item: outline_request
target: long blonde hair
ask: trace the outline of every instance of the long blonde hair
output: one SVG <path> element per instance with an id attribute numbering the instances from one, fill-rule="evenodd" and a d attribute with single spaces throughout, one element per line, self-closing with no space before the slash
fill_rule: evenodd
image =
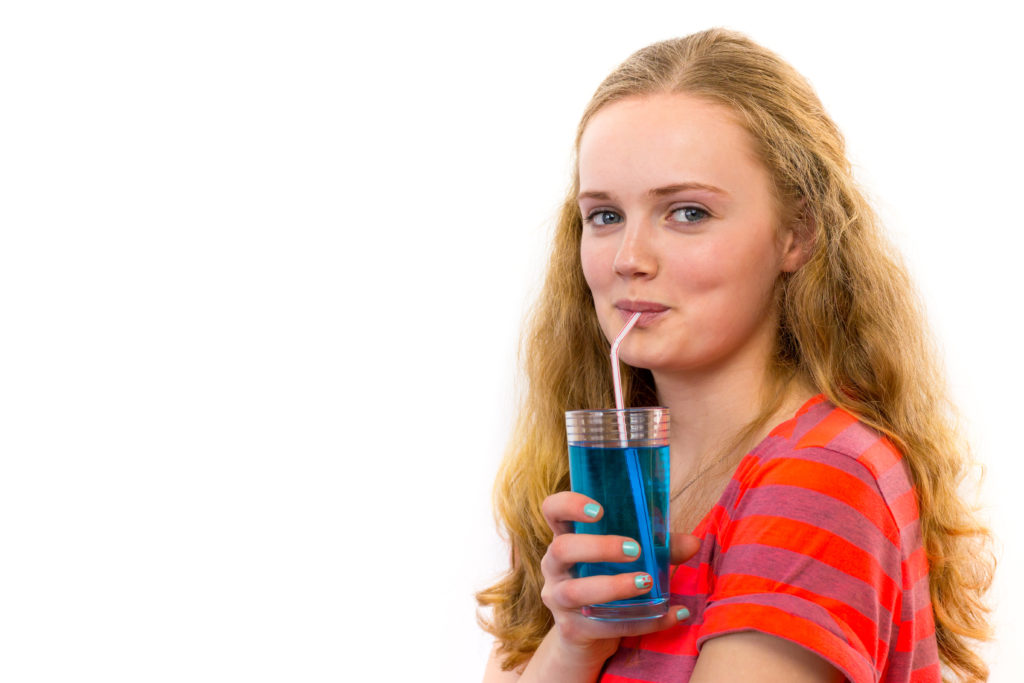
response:
<path id="1" fill-rule="evenodd" d="M 952 675 L 962 681 L 986 681 L 989 671 L 974 646 L 989 637 L 988 610 L 983 600 L 994 570 L 989 533 L 958 492 L 972 465 L 916 295 L 905 270 L 880 231 L 876 217 L 854 181 L 842 137 L 807 82 L 782 59 L 737 33 L 717 29 L 654 44 L 636 52 L 600 85 L 579 123 L 576 144 L 593 115 L 607 104 L 627 97 L 657 93 L 688 93 L 726 106 L 736 113 L 756 143 L 761 161 L 772 177 L 783 214 L 813 229 L 813 250 L 804 266 L 778 282 L 780 317 L 773 368 L 776 378 L 798 373 L 830 400 L 889 437 L 905 456 L 919 495 L 921 528 L 930 566 L 930 584 L 940 657 Z M 570 487 L 563 411 L 612 404 L 606 340 L 601 331 L 580 264 L 581 217 L 576 200 L 579 179 L 576 173 L 561 210 L 544 286 L 523 341 L 522 354 L 528 383 L 514 433 L 495 485 L 495 512 L 511 545 L 511 566 L 504 578 L 476 595 L 481 606 L 493 608 L 489 618 L 481 614 L 481 624 L 498 639 L 506 670 L 522 664 L 552 626 L 551 614 L 542 603 L 540 562 L 552 537 L 540 509 L 545 496 Z M 653 377 L 645 370 L 626 367 L 623 378 L 631 405 L 655 405 Z"/>

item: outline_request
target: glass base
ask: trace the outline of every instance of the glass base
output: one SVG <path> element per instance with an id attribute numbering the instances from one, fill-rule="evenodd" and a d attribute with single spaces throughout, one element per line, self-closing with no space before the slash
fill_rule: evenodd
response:
<path id="1" fill-rule="evenodd" d="M 668 611 L 668 600 L 663 598 L 658 600 L 649 600 L 630 602 L 622 602 L 583 606 L 582 611 L 583 615 L 591 619 L 602 621 L 629 621 L 655 619 L 664 616 Z"/>

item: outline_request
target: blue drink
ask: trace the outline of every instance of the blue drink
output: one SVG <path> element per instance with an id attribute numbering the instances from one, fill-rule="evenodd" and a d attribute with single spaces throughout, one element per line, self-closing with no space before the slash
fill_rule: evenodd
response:
<path id="1" fill-rule="evenodd" d="M 605 513 L 598 522 L 575 522 L 575 532 L 581 534 L 619 535 L 635 540 L 641 547 L 641 555 L 633 561 L 577 563 L 572 574 L 576 577 L 648 572 L 655 582 L 649 592 L 637 597 L 583 608 L 583 614 L 592 618 L 606 620 L 629 620 L 661 617 L 667 612 L 669 592 L 669 461 L 667 409 L 632 409 L 626 412 L 664 411 L 653 426 L 642 423 L 651 419 L 645 414 L 632 416 L 632 423 L 626 426 L 628 436 L 626 440 L 593 438 L 599 429 L 614 431 L 617 438 L 619 430 L 607 425 L 579 424 L 584 420 L 596 422 L 595 414 L 617 412 L 613 411 L 575 411 L 568 413 L 570 473 L 572 490 L 586 495 L 602 505 Z M 613 416 L 622 425 L 622 417 Z"/>
<path id="2" fill-rule="evenodd" d="M 634 561 L 577 563 L 573 576 L 584 577 L 648 571 L 654 580 L 654 589 L 643 596 L 585 608 L 583 613 L 595 618 L 620 619 L 637 611 L 655 619 L 666 612 L 668 599 L 668 577 L 669 539 L 667 522 L 669 446 L 632 448 L 569 446 L 572 490 L 586 495 L 602 504 L 605 515 L 597 522 L 575 522 L 575 532 L 582 534 L 620 535 L 636 540 L 641 546 L 641 556 Z M 645 510 L 650 520 L 649 528 L 643 531 L 639 525 L 637 506 L 630 484 L 628 460 L 631 456 L 639 463 L 643 498 L 641 510 Z M 644 558 L 654 558 L 652 570 Z"/>

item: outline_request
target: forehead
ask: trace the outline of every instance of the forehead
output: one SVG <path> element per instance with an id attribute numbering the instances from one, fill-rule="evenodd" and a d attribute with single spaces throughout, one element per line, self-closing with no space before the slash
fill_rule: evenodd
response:
<path id="1" fill-rule="evenodd" d="M 657 94 L 625 98 L 603 107 L 590 120 L 581 137 L 578 161 L 581 191 L 644 191 L 673 183 L 699 182 L 729 189 L 754 183 L 760 190 L 767 187 L 770 179 L 756 155 L 753 139 L 729 108 L 695 96 L 684 94 Z"/>

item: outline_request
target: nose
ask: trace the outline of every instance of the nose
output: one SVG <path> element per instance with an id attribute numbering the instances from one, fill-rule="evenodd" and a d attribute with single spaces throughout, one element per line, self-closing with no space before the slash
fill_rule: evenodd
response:
<path id="1" fill-rule="evenodd" d="M 613 265 L 615 273 L 623 278 L 636 279 L 650 278 L 657 274 L 658 263 L 656 251 L 652 242 L 653 237 L 649 228 L 638 221 L 634 221 L 632 225 L 627 224 L 622 232 L 622 240 L 617 251 Z"/>

